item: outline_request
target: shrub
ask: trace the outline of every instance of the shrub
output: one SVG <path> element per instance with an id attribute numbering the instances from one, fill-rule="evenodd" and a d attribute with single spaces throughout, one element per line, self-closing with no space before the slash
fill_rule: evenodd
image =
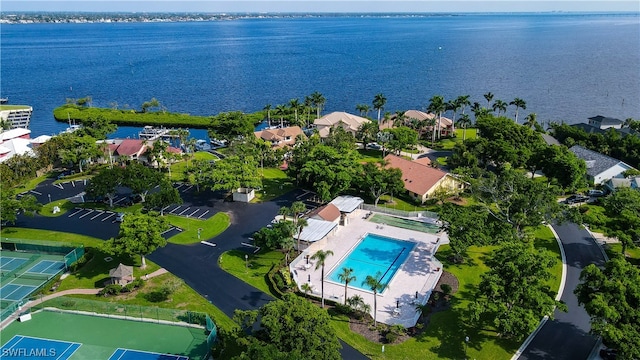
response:
<path id="1" fill-rule="evenodd" d="M 350 314 L 354 313 L 354 309 L 351 307 L 350 306 L 339 303 L 336 303 L 335 306 L 335 310 L 339 313 L 347 315 L 352 315 Z"/>
<path id="2" fill-rule="evenodd" d="M 162 302 L 168 300 L 169 296 L 171 293 L 167 287 L 164 286 L 145 294 L 144 297 L 147 300 L 151 302 Z"/>
<path id="3" fill-rule="evenodd" d="M 440 286 L 442 291 L 445 296 L 449 296 L 451 294 L 452 290 L 452 289 L 451 285 L 447 284 L 441 284 L 441 286 Z"/>
<path id="4" fill-rule="evenodd" d="M 388 332 L 385 336 L 387 343 L 393 343 L 398 339 L 399 335 L 392 332 Z"/>
<path id="5" fill-rule="evenodd" d="M 104 296 L 113 295 L 118 295 L 120 294 L 122 290 L 122 286 L 118 284 L 111 284 L 109 285 L 108 285 L 99 292 L 98 295 Z"/>

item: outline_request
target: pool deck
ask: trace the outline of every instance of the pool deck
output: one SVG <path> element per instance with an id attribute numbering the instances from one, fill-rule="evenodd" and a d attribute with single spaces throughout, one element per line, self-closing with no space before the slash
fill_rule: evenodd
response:
<path id="1" fill-rule="evenodd" d="M 319 297 L 321 292 L 321 269 L 316 270 L 314 259 L 307 265 L 306 255 L 312 255 L 319 250 L 331 250 L 334 254 L 325 260 L 325 280 L 324 287 L 325 299 L 344 303 L 344 283 L 336 283 L 328 280 L 328 276 L 367 233 L 417 242 L 407 259 L 396 273 L 383 293 L 377 295 L 377 321 L 391 325 L 400 324 L 406 327 L 414 327 L 420 315 L 415 309 L 415 303 L 425 304 L 442 273 L 442 265 L 433 255 L 441 244 L 449 243 L 446 233 L 431 234 L 379 224 L 363 219 L 368 210 L 357 210 L 349 216 L 349 223 L 345 226 L 340 226 L 337 233 L 311 245 L 291 263 L 290 269 L 299 287 L 310 280 L 313 290 L 313 295 Z M 373 308 L 373 292 L 359 289 L 349 286 L 347 297 L 358 294 Z M 365 279 L 356 279 L 355 283 L 360 285 Z"/>

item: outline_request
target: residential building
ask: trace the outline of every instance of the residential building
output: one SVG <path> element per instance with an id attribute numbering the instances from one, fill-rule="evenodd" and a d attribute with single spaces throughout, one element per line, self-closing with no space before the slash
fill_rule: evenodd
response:
<path id="1" fill-rule="evenodd" d="M 22 155 L 26 154 L 33 155 L 33 151 L 31 147 L 30 130 L 23 128 L 17 128 L 9 130 L 0 133 L 0 163 L 4 162 L 16 155 Z"/>
<path id="2" fill-rule="evenodd" d="M 588 124 L 598 128 L 602 130 L 608 129 L 609 128 L 620 129 L 624 126 L 624 121 L 614 118 L 606 117 L 600 115 L 589 118 Z"/>
<path id="3" fill-rule="evenodd" d="M 392 126 L 401 126 L 409 124 L 412 120 L 423 121 L 428 121 L 435 120 L 435 126 L 437 130 L 440 125 L 440 132 L 442 136 L 448 136 L 451 134 L 453 127 L 453 121 L 450 119 L 443 116 L 439 119 L 437 114 L 429 113 L 417 110 L 407 110 L 404 114 L 404 121 L 398 124 L 396 118 L 398 114 L 393 114 L 391 117 Z M 380 129 L 388 128 L 391 126 L 383 124 L 380 124 Z M 429 133 L 431 130 L 431 126 L 426 126 L 425 129 L 428 129 Z"/>
<path id="4" fill-rule="evenodd" d="M 384 157 L 388 168 L 397 168 L 401 170 L 402 174 L 402 179 L 406 189 L 411 197 L 423 203 L 435 194 L 441 192 L 453 194 L 457 193 L 463 190 L 466 184 L 461 180 L 447 172 L 432 167 L 419 162 L 408 160 L 391 154 Z"/>
<path id="5" fill-rule="evenodd" d="M 109 161 L 117 161 L 136 160 L 149 165 L 150 160 L 148 156 L 148 152 L 153 146 L 153 142 L 162 140 L 151 141 L 135 139 L 107 139 L 109 140 L 99 141 L 99 143 L 103 142 L 109 145 L 107 149 L 108 153 L 107 159 L 112 159 Z M 180 154 L 183 152 L 179 149 L 168 145 L 167 152 L 176 154 Z"/>
<path id="6" fill-rule="evenodd" d="M 255 136 L 264 140 L 271 143 L 272 147 L 277 148 L 281 148 L 287 146 L 292 146 L 295 144 L 297 136 L 305 136 L 302 130 L 299 126 L 294 126 L 285 128 L 267 129 L 254 132 Z"/>
<path id="7" fill-rule="evenodd" d="M 358 130 L 363 123 L 371 122 L 371 120 L 355 115 L 344 112 L 333 112 L 313 121 L 321 138 L 326 138 L 329 134 L 332 128 L 337 127 L 342 127 L 345 131 L 350 133 L 355 136 Z"/>
<path id="8" fill-rule="evenodd" d="M 633 167 L 619 160 L 586 148 L 579 145 L 575 145 L 569 149 L 579 158 L 585 161 L 587 170 L 587 175 L 590 181 L 593 181 L 594 185 L 604 184 L 608 180 L 614 178 L 623 178 L 622 173 L 633 168 Z"/>
<path id="9" fill-rule="evenodd" d="M 0 105 L 0 118 L 3 122 L 5 121 L 9 122 L 10 129 L 23 128 L 28 128 L 30 123 L 30 119 L 33 111 L 32 107 L 24 105 Z"/>
<path id="10" fill-rule="evenodd" d="M 613 178 L 606 181 L 603 185 L 610 191 L 614 191 L 619 188 L 628 187 L 634 189 L 640 189 L 640 177 L 636 176 L 635 177 L 621 178 Z"/>

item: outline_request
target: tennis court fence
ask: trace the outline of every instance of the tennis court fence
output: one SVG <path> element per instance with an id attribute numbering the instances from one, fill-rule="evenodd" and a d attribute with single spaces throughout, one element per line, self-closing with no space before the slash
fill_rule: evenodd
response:
<path id="1" fill-rule="evenodd" d="M 436 219 L 440 218 L 438 214 L 434 212 L 424 210 L 420 211 L 406 211 L 400 210 L 384 207 L 376 206 L 369 204 L 363 204 L 363 209 L 365 210 L 377 212 L 392 215 L 410 218 L 423 217 Z"/>
<path id="2" fill-rule="evenodd" d="M 206 320 L 207 314 L 200 312 L 185 310 L 125 304 L 79 298 L 61 296 L 46 301 L 31 308 L 32 311 L 43 309 L 55 309 L 88 315 L 114 318 L 167 324 L 168 323 L 195 326 L 204 328 L 207 324 Z"/>
<path id="3" fill-rule="evenodd" d="M 74 244 L 61 242 L 27 239 L 1 237 L 0 242 L 3 249 L 14 251 L 30 252 L 38 254 L 57 254 L 64 255 L 65 265 L 68 267 L 82 257 L 85 253 L 84 246 L 80 244 Z"/>

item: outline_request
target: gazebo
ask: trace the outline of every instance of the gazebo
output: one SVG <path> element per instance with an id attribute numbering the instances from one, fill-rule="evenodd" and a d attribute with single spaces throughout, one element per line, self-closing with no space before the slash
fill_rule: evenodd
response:
<path id="1" fill-rule="evenodd" d="M 111 278 L 111 283 L 113 284 L 126 285 L 134 280 L 133 273 L 133 266 L 127 266 L 120 263 L 117 267 L 109 271 L 109 275 Z"/>

